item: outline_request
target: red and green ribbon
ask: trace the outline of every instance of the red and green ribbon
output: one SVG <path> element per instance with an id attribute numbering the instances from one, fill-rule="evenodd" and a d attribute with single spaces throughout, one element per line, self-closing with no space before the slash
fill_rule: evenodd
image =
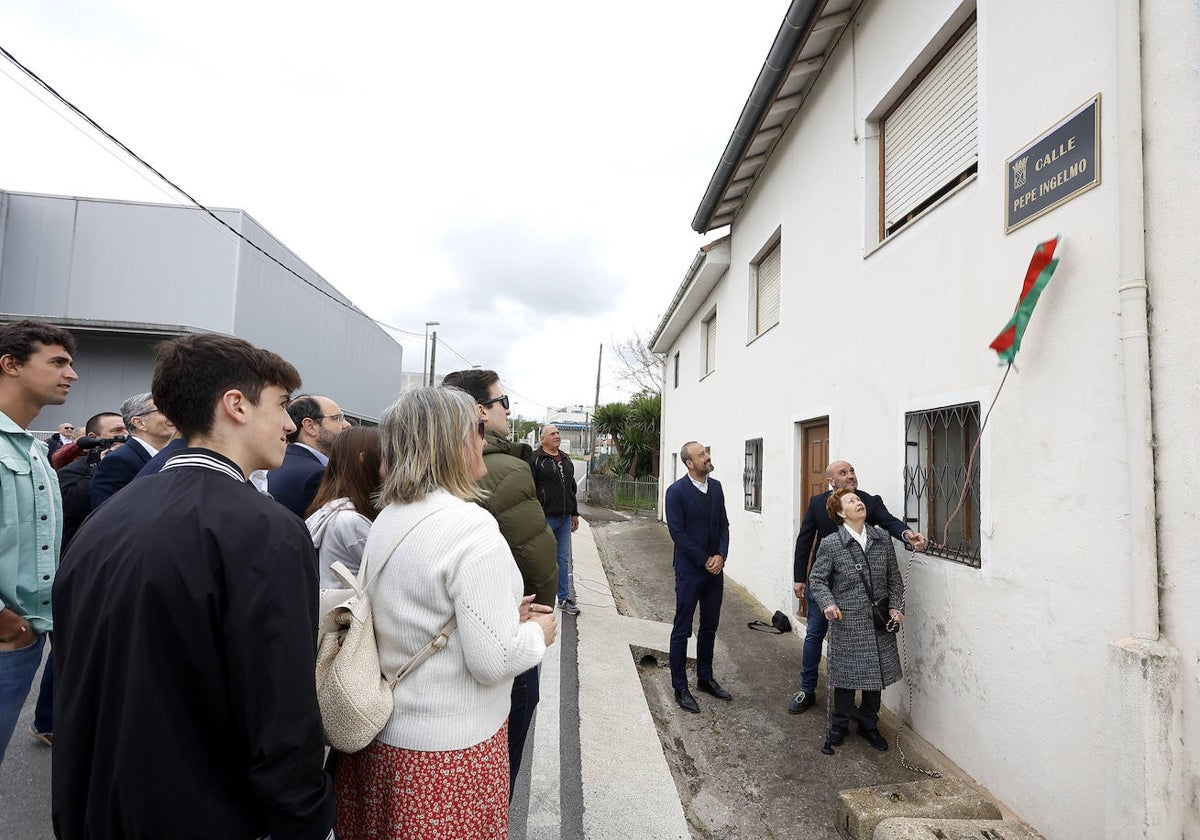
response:
<path id="1" fill-rule="evenodd" d="M 1061 236 L 1037 245 L 1027 271 L 1019 300 L 1013 315 L 1001 332 L 989 346 L 997 352 L 1001 362 L 1012 364 L 1021 345 L 1022 338 L 1033 311 L 1042 292 L 1050 280 L 1058 264 L 1058 260 L 1053 257 Z"/>

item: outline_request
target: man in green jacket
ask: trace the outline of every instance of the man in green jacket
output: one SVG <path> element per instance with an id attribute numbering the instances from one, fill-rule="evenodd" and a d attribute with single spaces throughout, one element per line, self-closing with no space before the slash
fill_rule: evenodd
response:
<path id="1" fill-rule="evenodd" d="M 449 373 L 443 380 L 442 387 L 456 387 L 468 393 L 476 401 L 478 417 L 486 423 L 483 459 L 488 473 L 478 484 L 490 494 L 479 503 L 494 516 L 522 574 L 526 595 L 533 595 L 536 603 L 553 607 L 557 585 L 557 542 L 547 523 L 537 497 L 531 469 L 532 447 L 509 440 L 509 398 L 504 393 L 497 373 L 491 370 L 471 369 Z M 540 674 L 536 667 L 514 679 L 508 729 L 510 773 L 510 799 L 520 767 L 523 749 L 535 708 L 540 698 Z"/>

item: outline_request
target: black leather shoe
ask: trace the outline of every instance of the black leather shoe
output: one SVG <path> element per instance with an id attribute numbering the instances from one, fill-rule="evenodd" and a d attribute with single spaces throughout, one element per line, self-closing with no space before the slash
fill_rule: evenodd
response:
<path id="1" fill-rule="evenodd" d="M 801 690 L 797 692 L 789 702 L 787 710 L 791 714 L 801 714 L 816 703 L 815 693 Z"/>
<path id="2" fill-rule="evenodd" d="M 860 725 L 857 730 L 857 734 L 867 740 L 871 746 L 880 751 L 887 751 L 889 747 L 887 740 L 883 737 L 877 729 L 866 729 Z"/>
<path id="3" fill-rule="evenodd" d="M 848 733 L 848 729 L 842 729 L 832 728 L 828 731 L 827 738 L 827 743 L 831 746 L 840 746 L 843 742 Z"/>
<path id="4" fill-rule="evenodd" d="M 675 690 L 675 696 L 677 703 L 683 710 L 694 713 L 700 713 L 700 707 L 688 688 Z"/>
<path id="5" fill-rule="evenodd" d="M 721 687 L 715 679 L 710 681 L 698 680 L 697 689 L 720 699 L 727 701 L 732 700 L 732 695 L 726 690 Z"/>

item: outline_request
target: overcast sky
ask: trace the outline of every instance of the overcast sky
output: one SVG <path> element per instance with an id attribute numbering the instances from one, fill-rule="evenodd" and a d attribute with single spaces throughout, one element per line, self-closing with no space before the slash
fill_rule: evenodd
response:
<path id="1" fill-rule="evenodd" d="M 440 321 L 439 337 L 471 362 L 498 370 L 514 400 L 514 413 L 541 418 L 547 405 L 592 404 L 598 349 L 638 331 L 648 335 L 656 326 L 703 239 L 690 229 L 691 220 L 787 9 L 789 0 L 611 0 L 605 3 L 542 2 L 270 2 L 218 0 L 189 5 L 150 0 L 5 0 L 0 7 L 0 44 L 118 138 L 206 205 L 244 209 L 373 318 L 417 334 L 392 333 L 405 345 L 406 370 L 421 370 L 424 322 Z M 157 202 L 179 202 L 45 103 L 46 95 L 30 96 L 16 69 L 0 58 L 0 189 Z M 608 364 L 602 376 L 601 402 L 624 397 Z M 443 345 L 438 354 L 439 373 L 468 365 Z"/>

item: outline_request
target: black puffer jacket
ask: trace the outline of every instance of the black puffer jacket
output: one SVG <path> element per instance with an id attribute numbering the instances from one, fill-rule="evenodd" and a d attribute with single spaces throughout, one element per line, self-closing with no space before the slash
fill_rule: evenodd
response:
<path id="1" fill-rule="evenodd" d="M 538 499 L 546 516 L 578 516 L 576 495 L 577 486 L 573 474 L 573 462 L 564 452 L 561 462 L 540 447 L 533 453 L 532 470 Z"/>

